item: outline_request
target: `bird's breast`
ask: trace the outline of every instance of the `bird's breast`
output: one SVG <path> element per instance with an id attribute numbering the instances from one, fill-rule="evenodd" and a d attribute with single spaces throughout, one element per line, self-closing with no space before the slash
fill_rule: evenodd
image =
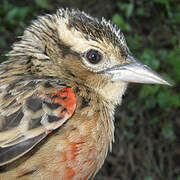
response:
<path id="1" fill-rule="evenodd" d="M 57 166 L 62 168 L 57 168 L 57 171 L 54 171 L 65 179 L 69 180 L 73 179 L 80 180 L 80 179 L 85 180 L 92 176 L 101 166 L 106 156 L 108 150 L 109 144 L 109 140 L 107 136 L 103 125 L 99 121 L 99 115 L 95 113 L 92 117 L 93 112 L 88 111 L 81 113 L 81 117 L 79 117 L 75 114 L 71 120 L 67 124 L 64 130 L 61 131 L 59 135 L 60 140 L 58 142 L 56 146 L 56 153 L 54 161 Z"/>
<path id="2" fill-rule="evenodd" d="M 41 150 L 41 154 L 46 154 L 49 158 L 49 162 L 48 164 L 46 158 L 43 164 L 46 164 L 46 171 L 48 175 L 51 174 L 56 180 L 55 176 L 59 180 L 59 179 L 74 180 L 85 180 L 87 179 L 97 172 L 102 165 L 107 154 L 109 146 L 111 142 L 111 138 L 113 132 L 109 132 L 110 127 L 106 127 L 112 125 L 107 121 L 106 112 L 94 111 L 93 107 L 87 106 L 81 107 L 77 104 L 77 110 L 71 119 L 56 133 L 52 136 Z"/>

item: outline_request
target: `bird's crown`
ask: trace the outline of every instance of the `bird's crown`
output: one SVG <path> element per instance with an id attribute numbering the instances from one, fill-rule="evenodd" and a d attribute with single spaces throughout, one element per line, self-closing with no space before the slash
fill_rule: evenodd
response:
<path id="1" fill-rule="evenodd" d="M 68 20 L 67 26 L 70 28 L 74 28 L 79 31 L 83 33 L 84 37 L 88 39 L 89 38 L 96 41 L 98 40 L 101 41 L 105 40 L 111 42 L 114 46 L 118 46 L 121 49 L 127 50 L 127 47 L 126 42 L 124 36 L 122 32 L 117 26 L 118 25 L 113 24 L 110 20 L 108 21 L 104 18 L 100 19 L 102 20 L 93 17 L 89 15 L 82 11 L 71 9 L 73 10 L 67 10 L 69 9 L 63 10 L 65 9 L 60 9 L 57 13 L 58 16 L 67 18 Z"/>
<path id="2" fill-rule="evenodd" d="M 33 21 L 32 25 L 27 28 L 20 42 L 14 44 L 13 49 L 9 55 L 26 55 L 28 54 L 33 56 L 37 55 L 39 59 L 47 58 L 43 52 L 45 48 L 47 48 L 46 44 L 48 40 L 52 41 L 57 44 L 61 44 L 77 49 L 79 49 L 77 41 L 83 42 L 86 41 L 97 42 L 107 47 L 112 47 L 112 51 L 116 47 L 117 52 L 116 53 L 120 55 L 127 55 L 129 52 L 124 36 L 120 29 L 114 24 L 110 21 L 103 18 L 101 20 L 93 17 L 89 15 L 82 11 L 73 9 L 62 9 L 57 10 L 56 14 L 50 15 L 48 14 L 44 16 L 40 16 L 37 20 Z M 75 45 L 77 47 L 71 47 Z"/>

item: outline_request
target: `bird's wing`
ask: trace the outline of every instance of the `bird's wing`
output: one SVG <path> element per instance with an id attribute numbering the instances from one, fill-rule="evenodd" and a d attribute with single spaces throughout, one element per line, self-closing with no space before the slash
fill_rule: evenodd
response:
<path id="1" fill-rule="evenodd" d="M 72 115 L 75 109 L 76 105 L 76 98 L 74 93 L 71 88 L 67 86 L 64 80 L 52 80 L 36 78 L 37 79 L 25 78 L 27 79 L 15 77 L 17 78 L 11 77 L 5 77 L 6 80 L 0 79 L 0 166 L 4 165 L 15 160 L 23 155 L 34 147 L 38 143 L 50 133 L 59 127 L 69 119 Z"/>

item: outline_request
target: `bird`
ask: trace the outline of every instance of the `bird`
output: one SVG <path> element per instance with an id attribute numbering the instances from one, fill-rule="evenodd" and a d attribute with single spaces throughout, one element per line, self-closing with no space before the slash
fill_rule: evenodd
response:
<path id="1" fill-rule="evenodd" d="M 129 83 L 161 84 L 168 85 L 171 84 L 150 68 L 138 60 L 129 49 L 122 32 L 118 26 L 107 20 L 105 18 L 99 19 L 77 9 L 66 9 L 60 8 L 53 14 L 46 14 L 37 18 L 24 32 L 17 42 L 13 44 L 12 49 L 8 54 L 9 59 L 0 65 L 0 180 L 11 180 L 15 179 L 22 180 L 86 180 L 94 177 L 102 166 L 108 153 L 111 149 L 114 141 L 114 119 L 115 107 L 121 104 L 122 98 L 126 90 Z"/>

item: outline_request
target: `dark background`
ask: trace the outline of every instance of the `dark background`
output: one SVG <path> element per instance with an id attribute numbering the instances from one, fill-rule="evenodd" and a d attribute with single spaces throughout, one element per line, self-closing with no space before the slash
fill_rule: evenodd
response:
<path id="1" fill-rule="evenodd" d="M 116 125 L 115 137 L 116 141 L 113 145 L 113 151 L 109 154 L 103 167 L 96 177 L 95 180 L 180 180 L 180 0 L 135 0 L 88 0 L 90 1 L 81 0 L 0 0 L 0 60 L 1 62 L 7 59 L 4 55 L 10 50 L 13 42 L 17 41 L 17 37 L 21 35 L 25 29 L 37 15 L 42 15 L 46 13 L 54 13 L 58 7 L 69 7 L 78 8 L 87 12 L 94 16 L 102 17 L 103 16 L 119 25 L 125 36 L 129 47 L 135 56 L 161 74 L 166 79 L 173 83 L 173 87 L 154 85 L 144 85 L 134 84 L 130 85 L 121 106 L 117 108 L 115 127 Z"/>

